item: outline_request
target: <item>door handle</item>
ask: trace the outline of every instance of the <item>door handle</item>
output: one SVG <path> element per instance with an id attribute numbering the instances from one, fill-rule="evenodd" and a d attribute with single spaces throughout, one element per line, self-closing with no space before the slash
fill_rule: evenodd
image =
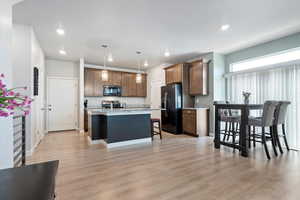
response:
<path id="1" fill-rule="evenodd" d="M 167 109 L 167 101 L 168 93 L 165 93 L 165 109 Z"/>

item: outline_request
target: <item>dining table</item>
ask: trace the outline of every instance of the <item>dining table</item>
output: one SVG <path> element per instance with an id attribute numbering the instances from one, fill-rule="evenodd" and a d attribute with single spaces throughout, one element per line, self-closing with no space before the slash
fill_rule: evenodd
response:
<path id="1" fill-rule="evenodd" d="M 248 129 L 249 114 L 251 110 L 262 110 L 263 108 L 263 104 L 230 104 L 232 103 L 225 104 L 227 103 L 221 104 L 216 103 L 214 104 L 215 110 L 215 132 L 214 145 L 216 149 L 220 149 L 220 145 L 231 147 L 237 149 L 239 149 L 240 153 L 243 157 L 248 157 L 249 155 L 249 145 L 248 147 L 249 141 L 249 127 Z M 237 143 L 230 143 L 225 141 L 221 141 L 220 139 L 221 131 L 221 119 L 220 112 L 222 110 L 239 110 L 240 115 L 239 130 L 239 142 Z"/>

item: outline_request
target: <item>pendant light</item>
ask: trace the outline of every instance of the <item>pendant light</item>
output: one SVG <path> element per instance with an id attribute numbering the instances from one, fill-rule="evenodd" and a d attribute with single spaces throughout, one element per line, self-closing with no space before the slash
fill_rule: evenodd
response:
<path id="1" fill-rule="evenodd" d="M 105 68 L 106 68 L 106 49 L 109 47 L 106 45 L 102 45 L 103 50 L 104 48 L 104 70 L 102 70 L 101 77 L 102 81 L 108 81 L 108 72 Z"/>
<path id="2" fill-rule="evenodd" d="M 140 60 L 139 55 L 140 57 L 141 52 L 138 51 L 136 52 L 138 56 L 138 73 L 136 75 L 136 83 L 141 83 L 142 82 L 142 78 L 141 69 Z"/>

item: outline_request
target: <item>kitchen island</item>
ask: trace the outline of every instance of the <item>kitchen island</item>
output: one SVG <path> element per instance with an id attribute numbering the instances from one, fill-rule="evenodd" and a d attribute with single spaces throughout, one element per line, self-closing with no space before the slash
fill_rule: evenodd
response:
<path id="1" fill-rule="evenodd" d="M 134 108 L 132 109 L 88 109 L 88 136 L 90 144 L 95 144 L 104 143 L 108 148 L 117 147 L 133 144 L 144 143 L 151 143 L 151 125 L 150 121 L 152 109 L 148 108 Z"/>

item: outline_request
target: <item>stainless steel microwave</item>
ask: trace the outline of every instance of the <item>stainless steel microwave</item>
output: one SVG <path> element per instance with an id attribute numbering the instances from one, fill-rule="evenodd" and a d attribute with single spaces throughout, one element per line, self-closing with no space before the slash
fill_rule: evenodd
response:
<path id="1" fill-rule="evenodd" d="M 121 94 L 122 88 L 120 86 L 106 85 L 104 86 L 103 87 L 103 96 L 121 96 Z"/>

